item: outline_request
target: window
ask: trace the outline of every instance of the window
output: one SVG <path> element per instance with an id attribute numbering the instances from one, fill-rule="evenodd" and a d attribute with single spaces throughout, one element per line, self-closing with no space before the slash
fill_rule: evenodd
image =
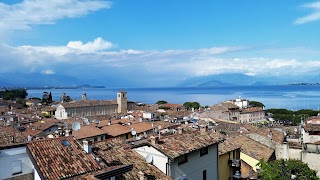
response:
<path id="1" fill-rule="evenodd" d="M 95 137 L 94 140 L 95 143 L 97 141 L 97 137 Z"/>
<path id="2" fill-rule="evenodd" d="M 203 170 L 203 180 L 207 180 L 207 171 L 205 170 Z"/>
<path id="3" fill-rule="evenodd" d="M 22 173 L 22 164 L 21 160 L 16 160 L 18 161 L 13 161 L 12 164 L 12 175 L 14 175 Z"/>
<path id="4" fill-rule="evenodd" d="M 177 158 L 178 164 L 179 165 L 181 165 L 187 162 L 188 162 L 188 157 L 186 153 L 185 155 L 183 155 Z"/>
<path id="5" fill-rule="evenodd" d="M 208 154 L 208 147 L 203 147 L 205 148 L 201 148 L 200 151 L 200 157 L 205 155 Z"/>

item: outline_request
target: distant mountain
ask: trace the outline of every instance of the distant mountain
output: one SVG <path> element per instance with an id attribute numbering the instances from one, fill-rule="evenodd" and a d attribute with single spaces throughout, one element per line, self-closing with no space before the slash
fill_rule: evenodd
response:
<path id="1" fill-rule="evenodd" d="M 46 75 L 38 73 L 0 73 L 0 87 L 33 87 L 48 86 L 52 87 L 65 86 L 82 86 L 86 84 L 90 86 L 96 86 L 103 87 L 101 86 L 110 87 L 129 87 L 135 85 L 134 83 L 129 81 L 125 76 L 122 77 L 118 76 L 109 76 L 105 77 L 100 75 L 96 75 L 96 77 L 85 77 L 80 78 L 74 76 L 62 75 L 58 74 Z"/>
<path id="2" fill-rule="evenodd" d="M 282 85 L 300 83 L 316 83 L 320 80 L 320 75 L 316 74 L 309 74 L 302 76 L 295 75 L 287 76 L 278 76 L 270 74 L 266 76 L 250 76 L 243 74 L 236 73 L 232 74 L 222 74 L 206 76 L 196 77 L 190 78 L 184 81 L 183 83 L 179 84 L 180 86 L 189 87 L 199 87 L 212 86 L 235 85 Z"/>
<path id="3" fill-rule="evenodd" d="M 181 84 L 183 86 L 212 86 L 231 85 L 252 85 L 256 83 L 263 84 L 270 84 L 269 82 L 265 81 L 260 81 L 254 76 L 249 76 L 244 74 L 240 74 L 234 73 L 236 74 L 223 74 L 207 76 L 195 77 L 188 79 Z"/>

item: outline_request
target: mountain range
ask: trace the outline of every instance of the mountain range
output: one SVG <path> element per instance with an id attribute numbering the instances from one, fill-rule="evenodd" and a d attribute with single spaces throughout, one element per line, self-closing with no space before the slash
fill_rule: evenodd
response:
<path id="1" fill-rule="evenodd" d="M 0 76 L 0 87 L 21 87 L 62 86 L 79 86 L 85 84 L 95 86 L 118 87 L 143 87 L 147 86 L 143 82 L 151 81 L 155 81 L 147 77 L 139 79 L 139 82 L 135 81 L 135 79 L 129 79 L 125 77 L 120 77 L 114 78 L 114 76 L 103 77 L 99 78 L 83 78 L 65 75 L 59 75 L 55 74 L 51 75 L 45 75 L 38 73 L 25 74 L 23 73 L 2 73 Z M 317 83 L 320 77 L 319 75 L 293 76 L 280 76 L 282 77 L 274 76 L 251 76 L 243 74 L 237 73 L 230 73 L 228 74 L 221 74 L 206 76 L 194 77 L 188 78 L 181 82 L 177 81 L 176 84 L 177 87 L 202 87 L 219 86 L 242 85 L 279 85 L 283 84 L 306 83 Z"/>

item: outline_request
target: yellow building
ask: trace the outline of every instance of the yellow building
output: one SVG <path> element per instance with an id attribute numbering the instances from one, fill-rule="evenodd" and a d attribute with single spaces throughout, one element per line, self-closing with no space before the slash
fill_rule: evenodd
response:
<path id="1" fill-rule="evenodd" d="M 46 117 L 54 117 L 56 109 L 56 107 L 46 107 L 41 110 L 41 114 Z"/>
<path id="2" fill-rule="evenodd" d="M 236 172 L 237 171 L 241 172 L 240 170 L 241 166 L 240 153 L 240 145 L 232 142 L 231 142 L 230 138 L 228 141 L 228 139 L 223 142 L 219 144 L 219 179 L 222 180 L 227 180 L 231 178 Z"/>

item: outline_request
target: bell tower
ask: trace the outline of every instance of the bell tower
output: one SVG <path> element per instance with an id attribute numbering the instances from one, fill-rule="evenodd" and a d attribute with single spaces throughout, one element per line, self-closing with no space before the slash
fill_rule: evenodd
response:
<path id="1" fill-rule="evenodd" d="M 118 113 L 126 113 L 127 111 L 127 92 L 123 91 L 119 91 L 117 94 L 117 99 L 118 109 Z"/>

